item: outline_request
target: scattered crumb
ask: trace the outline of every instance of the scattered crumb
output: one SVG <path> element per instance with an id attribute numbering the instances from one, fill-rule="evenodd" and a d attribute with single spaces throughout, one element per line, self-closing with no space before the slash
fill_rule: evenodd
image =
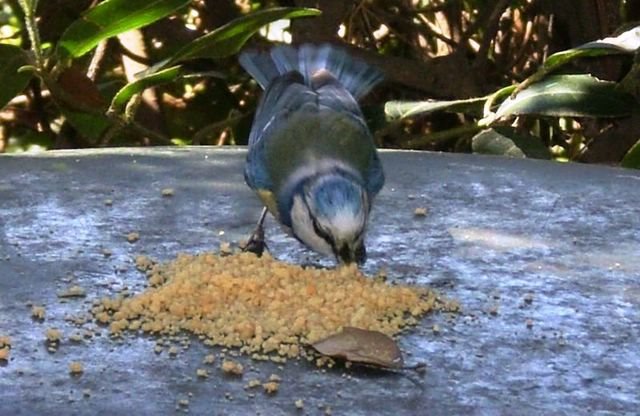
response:
<path id="1" fill-rule="evenodd" d="M 84 338 L 83 335 L 77 332 L 69 336 L 69 340 L 75 342 L 82 342 Z"/>
<path id="2" fill-rule="evenodd" d="M 414 210 L 414 216 L 419 217 L 423 217 L 427 215 L 427 208 L 423 207 L 419 207 Z"/>
<path id="3" fill-rule="evenodd" d="M 266 382 L 262 385 L 263 387 L 265 392 L 269 394 L 274 394 L 278 391 L 279 387 L 279 383 L 274 381 L 268 381 L 270 382 Z"/>
<path id="4" fill-rule="evenodd" d="M 43 320 L 45 319 L 46 314 L 46 310 L 44 306 L 37 306 L 33 305 L 31 309 L 31 315 L 34 319 Z"/>
<path id="5" fill-rule="evenodd" d="M 221 242 L 220 245 L 219 249 L 219 253 L 222 255 L 229 255 L 233 253 L 233 251 L 230 243 L 228 242 Z"/>
<path id="6" fill-rule="evenodd" d="M 202 368 L 198 368 L 196 371 L 196 373 L 197 377 L 202 378 L 207 378 L 209 375 L 207 370 Z"/>
<path id="7" fill-rule="evenodd" d="M 86 296 L 86 293 L 83 287 L 76 285 L 70 287 L 66 290 L 57 294 L 58 297 L 62 298 L 77 297 L 82 297 Z"/>
<path id="8" fill-rule="evenodd" d="M 138 241 L 140 237 L 140 236 L 138 232 L 131 232 L 127 234 L 126 238 L 129 243 L 134 243 Z"/>
<path id="9" fill-rule="evenodd" d="M 225 373 L 229 374 L 238 375 L 242 375 L 244 370 L 242 364 L 239 363 L 231 360 L 224 360 L 222 363 L 221 368 Z"/>
<path id="10" fill-rule="evenodd" d="M 105 205 L 108 206 L 112 206 L 113 204 L 113 200 L 111 199 L 105 199 L 104 202 Z"/>
<path id="11" fill-rule="evenodd" d="M 49 328 L 45 331 L 45 335 L 48 342 L 53 343 L 58 343 L 62 339 L 62 335 L 61 331 L 55 328 Z"/>
<path id="12" fill-rule="evenodd" d="M 10 350 L 9 346 L 5 346 L 5 347 L 0 348 L 0 361 L 8 361 L 9 359 L 10 354 Z"/>
<path id="13" fill-rule="evenodd" d="M 281 381 L 281 378 L 276 374 L 271 374 L 269 378 L 268 377 L 268 381 L 279 382 Z"/>
<path id="14" fill-rule="evenodd" d="M 6 335 L 2 335 L 4 336 L 0 336 L 0 348 L 3 347 L 10 347 L 11 345 L 11 340 L 10 336 Z"/>
<path id="15" fill-rule="evenodd" d="M 146 271 L 151 270 L 155 263 L 151 258 L 145 255 L 139 255 L 135 257 L 135 263 L 136 267 L 139 271 L 146 272 Z"/>
<path id="16" fill-rule="evenodd" d="M 303 409 L 304 407 L 304 401 L 301 399 L 299 399 L 294 402 L 296 408 L 299 409 Z"/>
<path id="17" fill-rule="evenodd" d="M 185 398 L 184 399 L 180 399 L 178 402 L 179 406 L 188 407 L 190 403 L 189 399 Z"/>
<path id="18" fill-rule="evenodd" d="M 249 389 L 260 386 L 262 384 L 260 380 L 258 379 L 251 379 L 244 387 L 245 389 Z"/>
<path id="19" fill-rule="evenodd" d="M 441 330 L 439 325 L 437 324 L 433 324 L 432 329 L 433 333 L 435 334 L 439 334 Z"/>
<path id="20" fill-rule="evenodd" d="M 170 197 L 174 196 L 174 192 L 175 193 L 173 188 L 165 188 L 161 190 L 161 195 L 164 197 Z"/>
<path id="21" fill-rule="evenodd" d="M 170 355 L 174 356 L 178 354 L 179 350 L 178 351 L 178 347 L 174 346 L 171 346 L 168 351 L 169 355 Z"/>
<path id="22" fill-rule="evenodd" d="M 527 328 L 530 329 L 533 327 L 534 323 L 532 319 L 527 319 L 525 322 Z"/>
<path id="23" fill-rule="evenodd" d="M 494 316 L 498 315 L 498 313 L 499 309 L 497 305 L 492 305 L 489 309 L 488 311 L 490 315 Z"/>
<path id="24" fill-rule="evenodd" d="M 69 373 L 73 375 L 78 375 L 83 373 L 84 371 L 84 366 L 82 362 L 76 361 L 72 361 L 69 365 Z"/>
<path id="25" fill-rule="evenodd" d="M 330 406 L 326 406 L 324 411 L 325 415 L 332 415 L 332 408 Z"/>
<path id="26" fill-rule="evenodd" d="M 109 257 L 113 254 L 111 250 L 105 248 L 101 250 L 102 255 L 105 257 Z"/>
<path id="27" fill-rule="evenodd" d="M 205 364 L 213 364 L 215 361 L 215 357 L 213 354 L 209 354 L 204 357 L 203 362 Z"/>
<path id="28" fill-rule="evenodd" d="M 83 391 L 82 392 L 84 397 L 90 397 L 92 393 L 91 389 L 86 388 L 88 389 L 83 389 Z"/>

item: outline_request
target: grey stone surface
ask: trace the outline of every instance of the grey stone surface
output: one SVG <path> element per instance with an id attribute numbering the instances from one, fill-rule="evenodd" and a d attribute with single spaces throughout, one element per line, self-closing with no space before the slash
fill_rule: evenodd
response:
<path id="1" fill-rule="evenodd" d="M 375 206 L 368 239 L 369 259 L 365 269 L 369 274 L 385 266 L 391 280 L 431 286 L 460 301 L 464 312 L 453 319 L 444 315 L 427 316 L 418 327 L 399 338 L 407 362 L 427 361 L 427 374 L 392 374 L 357 368 L 320 371 L 305 362 L 288 362 L 281 370 L 274 363 L 254 363 L 243 379 L 225 377 L 214 370 L 207 380 L 197 380 L 194 372 L 209 349 L 194 340 L 190 349 L 174 358 L 153 353 L 154 339 L 134 336 L 116 344 L 105 335 L 76 344 L 67 338 L 76 329 L 64 316 L 88 310 L 90 302 L 126 285 L 133 291 L 143 288 L 144 278 L 131 263 L 142 252 L 160 261 L 171 260 L 178 251 L 195 252 L 215 249 L 220 242 L 245 238 L 259 215 L 259 203 L 242 181 L 243 150 L 192 148 L 188 149 L 123 149 L 53 152 L 37 156 L 0 156 L 0 334 L 12 336 L 11 360 L 0 365 L 0 414 L 175 414 L 178 399 L 188 398 L 190 414 L 238 415 L 323 414 L 328 405 L 335 415 L 503 414 L 508 415 L 639 414 L 640 401 L 640 172 L 609 168 L 535 161 L 414 152 L 385 152 L 382 158 L 389 179 Z M 332 264 L 311 254 L 283 234 L 270 219 L 266 235 L 274 255 L 286 261 Z M 264 378 L 273 372 L 284 378 L 279 393 L 271 398 L 259 391 L 251 398 L 242 387 L 253 376 Z M 43 332 L 50 327 L 60 328 L 66 336 L 56 353 L 47 352 Z M 56 294 L 74 282 L 87 289 L 87 297 L 61 303 Z M 32 321 L 28 302 L 47 306 L 45 322 Z M 67 364 L 75 359 L 86 364 L 81 377 L 70 377 Z M 133 230 L 140 233 L 140 241 L 128 244 L 124 236 Z M 413 217 L 416 207 L 428 208 L 425 218 Z M 174 188 L 175 196 L 163 199 L 161 189 Z M 294 400 L 304 399 L 304 410 L 295 410 Z M 101 249 L 113 252 L 106 258 Z"/>

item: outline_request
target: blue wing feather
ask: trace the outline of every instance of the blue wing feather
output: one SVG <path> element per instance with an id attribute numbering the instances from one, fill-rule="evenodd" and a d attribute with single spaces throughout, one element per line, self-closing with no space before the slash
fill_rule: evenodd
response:
<path id="1" fill-rule="evenodd" d="M 245 168 L 245 179 L 250 187 L 254 189 L 273 189 L 273 184 L 267 170 L 267 165 L 265 160 L 268 130 L 277 130 L 278 126 L 285 120 L 292 111 L 302 108 L 305 104 L 316 101 L 316 95 L 304 85 L 302 75 L 296 72 L 291 72 L 278 77 L 269 84 L 259 103 L 249 138 L 249 151 Z"/>

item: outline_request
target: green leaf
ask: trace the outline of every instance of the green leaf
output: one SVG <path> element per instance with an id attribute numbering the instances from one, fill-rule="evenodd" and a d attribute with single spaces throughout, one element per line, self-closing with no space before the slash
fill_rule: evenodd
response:
<path id="1" fill-rule="evenodd" d="M 613 50 L 624 53 L 633 53 L 640 48 L 640 25 L 624 32 L 617 36 L 604 38 L 599 40 L 586 43 L 576 48 L 581 50 L 606 49 Z"/>
<path id="2" fill-rule="evenodd" d="M 58 47 L 61 52 L 74 58 L 80 57 L 91 50 L 101 41 L 133 29 L 145 26 L 167 16 L 190 3 L 190 0 L 106 0 L 86 12 L 82 17 L 71 24 L 63 34 L 59 42 Z"/>
<path id="3" fill-rule="evenodd" d="M 94 114 L 69 108 L 68 106 L 58 103 L 58 107 L 69 123 L 81 134 L 86 137 L 95 141 L 99 139 L 112 124 L 112 122 L 105 116 L 98 114 Z"/>
<path id="4" fill-rule="evenodd" d="M 122 111 L 130 99 L 136 94 L 151 86 L 170 82 L 184 74 L 184 67 L 178 65 L 144 76 L 126 85 L 118 91 L 112 100 L 110 110 L 113 111 L 122 112 Z"/>
<path id="5" fill-rule="evenodd" d="M 586 43 L 578 47 L 558 52 L 548 57 L 541 67 L 537 71 L 518 86 L 518 91 L 523 90 L 529 86 L 541 80 L 548 74 L 571 61 L 578 58 L 593 57 L 616 54 L 633 54 L 640 46 L 640 26 L 637 26 L 632 29 L 624 32 L 618 36 L 605 38 L 591 42 Z"/>
<path id="6" fill-rule="evenodd" d="M 177 52 L 166 65 L 172 65 L 184 60 L 202 58 L 217 59 L 233 55 L 239 51 L 247 40 L 264 25 L 279 20 L 320 15 L 320 11 L 316 9 L 304 8 L 281 8 L 260 10 L 239 18 L 191 42 Z"/>
<path id="7" fill-rule="evenodd" d="M 514 128 L 508 127 L 498 127 L 483 130 L 472 138 L 472 149 L 474 153 L 498 155 L 519 158 L 530 157 L 528 158 L 546 159 L 550 159 L 550 153 L 546 146 L 543 145 L 539 138 L 529 135 L 518 133 Z"/>
<path id="8" fill-rule="evenodd" d="M 543 70 L 547 73 L 556 68 L 563 65 L 576 58 L 591 57 L 616 54 L 633 54 L 640 46 L 640 25 L 615 37 L 609 37 L 586 43 L 575 48 L 556 53 L 548 57 L 543 66 Z"/>
<path id="9" fill-rule="evenodd" d="M 175 138 L 173 138 L 170 140 L 172 144 L 179 147 L 188 146 L 192 145 L 192 141 L 187 139 Z"/>
<path id="10" fill-rule="evenodd" d="M 187 69 L 180 65 L 170 67 L 156 72 L 152 72 L 142 76 L 138 79 L 126 85 L 118 91 L 112 100 L 110 110 L 113 111 L 121 112 L 132 97 L 147 88 L 171 82 L 179 78 L 189 76 L 215 76 L 219 77 L 222 75 L 216 72 L 196 73 L 192 73 Z"/>
<path id="11" fill-rule="evenodd" d="M 622 166 L 628 168 L 640 169 L 640 140 L 634 144 L 624 157 L 621 163 Z"/>
<path id="12" fill-rule="evenodd" d="M 469 99 L 445 101 L 434 100 L 418 101 L 390 101 L 385 104 L 384 111 L 388 119 L 404 118 L 419 114 L 423 114 L 438 111 L 442 111 L 464 113 L 481 113 L 483 104 L 488 97 L 478 97 Z"/>
<path id="13" fill-rule="evenodd" d="M 635 99 L 631 96 L 618 90 L 615 82 L 603 81 L 588 75 L 561 75 L 557 76 L 551 76 L 526 88 L 517 95 L 504 101 L 496 112 L 496 117 L 507 117 L 515 115 L 532 114 L 536 115 L 560 117 L 622 117 L 630 114 L 632 109 L 636 104 Z"/>
<path id="14" fill-rule="evenodd" d="M 0 44 L 0 109 L 2 108 L 18 94 L 25 89 L 33 75 L 31 72 L 18 72 L 19 68 L 29 64 L 28 53 L 20 48 L 12 45 L 4 44 Z"/>

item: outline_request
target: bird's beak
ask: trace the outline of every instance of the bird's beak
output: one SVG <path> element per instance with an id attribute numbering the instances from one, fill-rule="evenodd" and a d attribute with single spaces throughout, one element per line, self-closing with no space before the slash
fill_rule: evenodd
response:
<path id="1" fill-rule="evenodd" d="M 343 244 L 337 252 L 337 257 L 339 262 L 343 264 L 350 264 L 356 262 L 359 266 L 365 263 L 367 257 L 366 254 L 366 249 L 364 243 L 360 243 L 355 246 L 351 246 L 347 244 Z"/>

